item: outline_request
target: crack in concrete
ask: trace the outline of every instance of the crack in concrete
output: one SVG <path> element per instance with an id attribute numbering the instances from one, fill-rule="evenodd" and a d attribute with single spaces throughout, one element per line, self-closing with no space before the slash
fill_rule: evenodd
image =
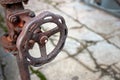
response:
<path id="1" fill-rule="evenodd" d="M 86 25 L 82 23 L 76 18 L 76 19 L 70 15 L 66 13 L 57 7 L 59 5 L 53 4 L 55 5 L 52 4 L 53 2 L 49 0 L 47 0 L 43 1 L 47 4 L 51 6 L 60 12 L 64 14 L 70 18 L 74 21 L 78 23 L 79 25 L 80 23 L 80 28 L 84 27 L 90 31 L 93 32 L 98 35 L 102 37 L 105 41 L 114 46 L 118 49 L 120 49 L 120 47 L 112 42 L 110 41 L 108 40 L 110 39 L 108 39 L 102 35 L 100 34 L 102 33 L 99 33 L 90 28 Z"/>
<path id="2" fill-rule="evenodd" d="M 61 12 L 70 18 L 74 21 L 80 24 L 80 26 L 75 27 L 68 29 L 71 30 L 76 29 L 80 29 L 84 27 L 90 31 L 93 32 L 98 35 L 102 37 L 104 40 L 98 41 L 85 41 L 84 39 L 85 44 L 84 44 L 80 41 L 77 39 L 70 36 L 67 37 L 76 41 L 82 45 L 82 48 L 81 45 L 78 49 L 78 51 L 72 55 L 65 49 L 63 49 L 63 52 L 67 53 L 68 57 L 67 57 L 63 59 L 71 58 L 73 59 L 83 66 L 88 70 L 94 73 L 98 72 L 102 72 L 101 73 L 98 79 L 96 80 L 100 80 L 102 77 L 106 76 L 109 76 L 115 80 L 119 80 L 120 78 L 120 70 L 118 67 L 117 68 L 115 63 L 110 65 L 106 65 L 102 64 L 103 65 L 99 64 L 98 65 L 97 59 L 93 56 L 93 52 L 92 52 L 87 48 L 94 45 L 95 45 L 100 42 L 105 41 L 109 44 L 110 44 L 117 48 L 118 49 L 120 49 L 120 47 L 113 43 L 108 40 L 116 35 L 112 36 L 111 36 L 108 34 L 106 34 L 110 36 L 108 37 L 107 37 L 103 34 L 97 32 L 93 30 L 86 25 L 82 23 L 77 19 L 74 18 L 66 13 L 60 9 L 55 5 L 50 4 L 53 2 L 49 2 L 49 4 L 47 4 L 52 6 L 57 10 Z M 76 56 L 80 54 L 80 53 L 84 51 L 85 49 L 88 53 L 90 57 L 93 61 L 96 67 L 95 66 L 95 70 L 91 69 L 88 65 L 85 64 L 81 61 L 74 57 Z M 50 41 L 51 42 L 53 46 L 55 46 L 54 39 L 51 38 Z M 117 71 L 115 70 L 116 68 L 117 70 Z M 90 44 L 89 46 L 87 45 Z M 104 65 L 104 67 L 102 66 Z"/>

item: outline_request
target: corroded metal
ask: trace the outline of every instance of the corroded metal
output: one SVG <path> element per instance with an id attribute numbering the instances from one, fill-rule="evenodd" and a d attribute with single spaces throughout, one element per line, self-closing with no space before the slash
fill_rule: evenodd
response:
<path id="1" fill-rule="evenodd" d="M 67 34 L 67 28 L 65 24 L 65 22 L 63 18 L 63 17 L 60 16 L 47 11 L 42 13 L 41 14 L 34 18 L 29 21 L 25 25 L 17 40 L 17 48 L 20 54 L 27 55 L 26 57 L 29 64 L 33 65 L 34 66 L 39 66 L 48 62 L 54 59 L 61 50 L 62 49 L 65 42 L 65 41 Z M 51 37 L 54 34 L 58 32 L 60 32 L 60 38 L 58 42 L 58 43 L 53 51 L 47 55 L 46 50 L 46 42 L 50 36 Z M 29 45 L 30 40 L 32 40 L 40 45 L 39 46 L 41 52 L 41 56 L 40 58 L 36 58 L 32 57 L 29 53 Z M 51 30 L 44 32 L 42 32 L 40 26 L 46 23 L 49 23 L 47 22 L 51 22 L 56 24 L 57 26 L 57 27 Z M 36 31 L 37 29 L 37 33 Z"/>
<path id="2" fill-rule="evenodd" d="M 64 18 L 62 16 L 46 11 L 43 12 L 37 16 L 34 15 L 36 14 L 32 11 L 27 9 L 24 9 L 22 2 L 24 0 L 19 0 L 14 3 L 14 0 L 8 0 L 8 2 L 11 1 L 13 1 L 13 4 L 9 3 L 5 3 L 6 17 L 6 21 L 8 28 L 8 33 L 7 33 L 0 38 L 1 41 L 0 41 L 2 45 L 5 49 L 5 50 L 10 52 L 12 51 L 13 53 L 17 58 L 18 63 L 21 76 L 21 79 L 24 80 L 30 80 L 30 76 L 28 66 L 31 65 L 36 66 L 40 66 L 53 60 L 62 49 L 64 45 L 67 35 L 67 29 Z M 60 34 L 60 36 L 57 44 L 53 50 L 49 53 L 47 53 L 46 48 L 46 44 L 50 37 L 59 32 Z M 34 57 L 30 55 L 29 50 L 33 48 L 33 46 L 36 42 L 39 46 L 41 57 L 37 58 L 34 58 Z M 48 31 L 43 32 L 41 29 L 41 26 L 46 23 L 53 23 L 57 25 L 56 27 Z M 4 3 L 5 0 L 3 0 Z M 2 0 L 1 1 L 2 3 Z"/>

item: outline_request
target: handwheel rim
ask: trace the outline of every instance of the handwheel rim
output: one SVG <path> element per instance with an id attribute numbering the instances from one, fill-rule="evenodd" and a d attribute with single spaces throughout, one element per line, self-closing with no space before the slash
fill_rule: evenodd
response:
<path id="1" fill-rule="evenodd" d="M 20 57 L 22 53 L 22 55 L 27 55 L 24 57 L 27 57 L 25 58 L 30 60 L 27 60 L 29 64 L 34 66 L 38 66 L 42 65 L 51 61 L 56 57 L 63 47 L 67 36 L 67 28 L 64 20 L 63 17 L 62 17 L 58 15 L 53 14 L 53 13 L 48 12 L 44 12 L 42 13 L 38 16 L 34 18 L 31 22 L 28 23 L 30 24 L 24 25 L 28 27 L 23 27 L 25 28 L 23 29 L 27 31 L 22 31 L 19 37 L 18 36 L 17 45 L 18 50 L 20 53 L 19 52 Z M 24 48 L 20 46 L 24 46 L 20 44 L 24 44 L 25 41 L 24 41 L 26 37 L 27 35 L 28 31 L 26 30 L 31 29 L 29 28 L 35 24 L 41 25 L 46 23 L 51 22 L 56 24 L 59 29 L 60 35 L 59 40 L 56 47 L 48 54 L 46 58 L 42 57 L 38 58 L 35 58 L 31 56 L 28 50 L 23 51 L 22 49 Z M 52 16 L 52 18 L 55 18 L 53 19 L 48 19 L 44 20 L 42 19 L 48 16 Z M 20 39 L 23 33 L 23 35 L 26 35 L 26 36 L 23 36 L 22 39 Z M 59 20 L 57 19 L 61 19 L 62 20 L 62 24 Z M 37 27 L 36 25 L 35 27 Z"/>

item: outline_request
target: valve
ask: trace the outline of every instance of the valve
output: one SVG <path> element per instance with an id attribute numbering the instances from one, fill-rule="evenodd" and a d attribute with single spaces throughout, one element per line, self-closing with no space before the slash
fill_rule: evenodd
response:
<path id="1" fill-rule="evenodd" d="M 27 2 L 29 0 L 0 0 L 0 4 L 2 4 L 4 8 L 6 13 L 5 17 L 7 25 L 8 31 L 8 33 L 7 33 L 1 37 L 0 38 L 0 42 L 6 51 L 11 52 L 16 56 L 18 64 L 21 77 L 22 80 L 30 80 L 30 75 L 28 67 L 30 65 L 37 67 L 47 63 L 53 60 L 58 54 L 62 49 L 65 43 L 67 36 L 67 34 L 68 30 L 63 17 L 59 15 L 52 13 L 48 11 L 41 12 L 37 17 L 34 12 L 28 9 L 24 9 L 23 2 Z M 46 44 L 51 36 L 52 36 L 57 33 L 60 33 L 59 39 L 57 44 L 53 50 L 49 53 L 47 53 Z M 30 55 L 29 50 L 32 49 L 35 43 L 36 43 L 39 45 L 40 53 L 41 57 L 37 58 L 34 57 Z M 47 23 L 53 23 L 57 25 L 56 27 L 48 31 L 44 31 L 44 33 L 41 29 L 41 26 Z"/>
<path id="2" fill-rule="evenodd" d="M 46 12 L 42 12 L 41 14 L 27 22 L 23 28 L 23 29 L 19 36 L 17 40 L 17 48 L 19 52 L 19 54 L 27 55 L 26 56 L 27 60 L 29 63 L 30 64 L 34 66 L 39 66 L 51 61 L 52 60 L 54 59 L 61 50 L 63 48 L 67 35 L 67 28 L 65 22 L 65 21 L 62 16 L 51 13 L 52 12 L 44 11 Z M 46 50 L 46 44 L 49 38 L 50 37 L 54 34 L 60 32 L 60 37 L 56 46 L 52 51 L 52 52 L 47 55 Z M 29 46 L 31 40 L 34 44 L 35 42 L 39 45 L 41 56 L 40 58 L 35 58 L 30 55 L 29 50 L 30 49 Z M 49 23 L 50 22 L 54 23 L 58 26 L 48 31 L 44 32 L 41 31 L 41 27 L 40 26 L 46 23 Z"/>

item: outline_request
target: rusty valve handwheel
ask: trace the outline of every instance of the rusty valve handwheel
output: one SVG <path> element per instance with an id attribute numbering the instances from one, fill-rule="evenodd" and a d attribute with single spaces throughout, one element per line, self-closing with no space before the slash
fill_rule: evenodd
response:
<path id="1" fill-rule="evenodd" d="M 20 35 L 17 40 L 17 46 L 19 53 L 20 56 L 24 56 L 30 65 L 36 66 L 40 66 L 41 65 L 49 62 L 56 57 L 59 52 L 60 52 L 64 45 L 67 35 L 67 28 L 64 20 L 63 17 L 60 16 L 47 11 L 45 12 L 44 12 L 39 15 L 31 20 L 27 23 L 25 23 L 25 27 L 24 25 L 22 32 L 21 31 Z M 52 51 L 51 53 L 47 54 L 46 50 L 46 46 L 45 46 L 47 41 L 49 37 L 58 32 L 59 32 L 60 32 L 60 35 L 59 40 L 56 46 Z M 30 55 L 29 50 L 30 49 L 29 46 L 30 42 L 36 43 L 34 42 L 38 43 L 40 49 L 41 57 L 39 58 L 35 58 Z M 50 23 L 48 22 L 54 23 L 58 26 L 48 31 L 44 32 L 41 31 L 40 26 L 46 23 Z"/>

